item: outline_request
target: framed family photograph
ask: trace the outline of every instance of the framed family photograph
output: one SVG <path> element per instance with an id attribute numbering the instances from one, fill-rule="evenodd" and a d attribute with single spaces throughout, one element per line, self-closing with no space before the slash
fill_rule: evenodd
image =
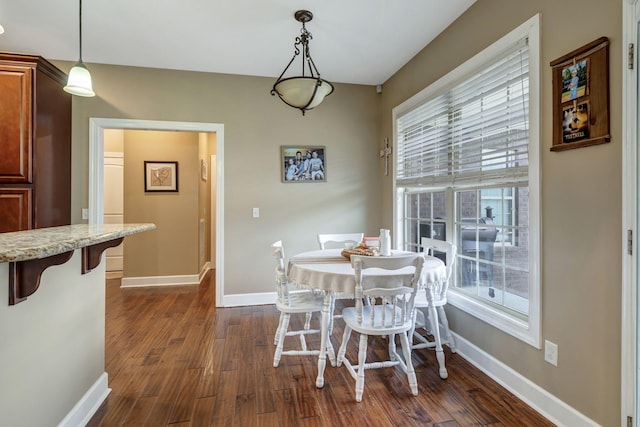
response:
<path id="1" fill-rule="evenodd" d="M 282 182 L 286 183 L 301 182 L 326 182 L 326 150 L 324 146 L 281 146 L 281 164 L 282 170 L 281 174 Z"/>
<path id="2" fill-rule="evenodd" d="M 553 105 L 553 140 L 550 151 L 561 151 L 610 142 L 609 91 L 609 40 L 605 37 L 601 37 L 551 62 L 552 71 Z"/>
<path id="3" fill-rule="evenodd" d="M 178 192 L 178 161 L 144 161 L 144 186 L 145 192 Z"/>

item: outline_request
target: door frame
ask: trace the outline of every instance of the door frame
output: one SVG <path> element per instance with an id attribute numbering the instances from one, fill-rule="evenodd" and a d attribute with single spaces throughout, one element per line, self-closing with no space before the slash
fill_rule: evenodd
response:
<path id="1" fill-rule="evenodd" d="M 104 252 L 105 266 L 105 270 L 108 274 L 114 271 L 122 271 L 123 267 L 124 250 L 124 245 L 121 244 L 115 247 L 109 248 Z M 105 169 L 109 166 L 118 166 L 118 178 L 124 182 L 124 153 L 120 151 L 118 152 L 109 152 L 105 151 L 103 155 L 103 166 Z M 118 223 L 122 225 L 124 216 L 123 199 L 124 201 L 124 187 L 117 188 L 118 196 L 117 194 L 118 201 L 122 206 L 120 211 L 116 212 L 121 217 Z M 119 260 L 117 270 L 110 270 L 110 266 L 113 262 L 110 263 L 110 259 L 112 260 L 115 253 Z M 111 184 L 107 183 L 105 194 L 104 192 L 105 198 L 109 199 L 109 193 L 115 189 Z M 113 212 L 103 212 L 103 223 L 106 214 L 113 214 Z M 103 175 L 105 173 L 103 169 Z"/>
<path id="2" fill-rule="evenodd" d="M 638 50 L 638 0 L 623 0 L 622 11 L 623 26 L 622 61 L 622 174 L 622 246 L 621 250 L 622 258 L 621 339 L 621 426 L 638 426 L 638 384 L 639 378 L 637 369 L 638 345 L 638 297 L 637 288 L 638 284 L 637 271 L 639 249 L 637 232 L 638 216 L 637 146 L 638 138 L 638 61 L 633 57 L 631 64 L 628 53 L 630 44 L 635 45 L 636 57 Z M 632 255 L 628 251 L 628 232 L 632 232 Z M 631 416 L 632 423 L 627 422 Z"/>
<path id="3" fill-rule="evenodd" d="M 104 118 L 89 118 L 89 224 L 102 224 L 104 210 L 103 201 L 104 181 L 103 155 L 104 149 L 104 129 L 179 131 L 216 133 L 216 186 L 211 188 L 215 193 L 216 212 L 215 219 L 216 238 L 215 245 L 216 258 L 215 262 L 216 288 L 216 307 L 222 307 L 224 299 L 224 169 L 224 125 L 218 123 L 184 122 L 145 120 Z"/>

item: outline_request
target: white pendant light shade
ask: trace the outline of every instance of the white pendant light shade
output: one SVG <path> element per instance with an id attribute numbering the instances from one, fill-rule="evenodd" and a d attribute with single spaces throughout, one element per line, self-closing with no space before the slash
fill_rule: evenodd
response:
<path id="1" fill-rule="evenodd" d="M 95 94 L 92 88 L 92 80 L 89 72 L 82 60 L 82 0 L 79 0 L 79 59 L 78 61 L 69 72 L 67 85 L 63 89 L 67 92 L 73 95 L 85 97 L 93 97 Z"/>
<path id="2" fill-rule="evenodd" d="M 282 80 L 277 83 L 274 88 L 277 93 L 284 102 L 293 107 L 306 110 L 314 108 L 322 102 L 324 98 L 333 91 L 333 87 L 329 82 L 309 77 L 295 77 L 288 79 Z"/>
<path id="3" fill-rule="evenodd" d="M 64 88 L 65 91 L 74 95 L 86 97 L 93 97 L 95 94 L 92 88 L 92 82 L 90 73 L 83 63 L 80 62 L 75 64 L 69 73 L 67 85 Z"/>

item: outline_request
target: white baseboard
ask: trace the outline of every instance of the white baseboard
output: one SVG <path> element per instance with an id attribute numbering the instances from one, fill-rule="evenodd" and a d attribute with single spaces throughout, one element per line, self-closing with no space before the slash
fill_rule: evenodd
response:
<path id="1" fill-rule="evenodd" d="M 501 385 L 555 424 L 561 427 L 595 427 L 600 425 L 590 419 L 530 380 L 460 336 L 454 333 L 457 353 Z"/>
<path id="2" fill-rule="evenodd" d="M 125 288 L 128 287 L 138 287 L 161 286 L 192 285 L 198 285 L 200 282 L 198 275 L 177 275 L 173 276 L 158 276 L 136 277 L 123 277 L 121 281 L 121 287 Z"/>
<path id="3" fill-rule="evenodd" d="M 225 295 L 223 299 L 223 306 L 226 307 L 247 306 L 258 305 L 275 304 L 277 297 L 276 292 L 269 292 L 265 293 L 241 294 L 229 295 Z"/>
<path id="4" fill-rule="evenodd" d="M 199 283 L 201 282 L 204 277 L 211 268 L 211 264 L 210 262 L 206 262 L 203 266 L 200 272 L 199 277 Z"/>
<path id="5" fill-rule="evenodd" d="M 58 427 L 71 427 L 86 426 L 97 411 L 106 399 L 111 391 L 108 387 L 108 375 L 105 371 L 92 386 L 76 404 L 72 409 L 58 425 Z"/>

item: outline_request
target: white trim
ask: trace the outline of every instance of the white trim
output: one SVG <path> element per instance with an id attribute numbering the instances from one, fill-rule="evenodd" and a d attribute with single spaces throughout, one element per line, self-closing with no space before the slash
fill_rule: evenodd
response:
<path id="1" fill-rule="evenodd" d="M 111 391 L 108 387 L 108 375 L 105 371 L 76 404 L 58 425 L 58 427 L 74 427 L 87 425 L 96 412 L 107 398 Z"/>
<path id="2" fill-rule="evenodd" d="M 457 353 L 502 386 L 511 392 L 538 412 L 558 426 L 577 427 L 583 426 L 588 427 L 600 426 L 598 424 L 544 389 L 531 381 L 502 362 L 471 343 L 459 335 L 454 333 Z"/>
<path id="3" fill-rule="evenodd" d="M 211 262 L 209 261 L 207 261 L 203 266 L 199 274 L 198 282 L 201 283 L 204 277 L 211 268 Z"/>
<path id="4" fill-rule="evenodd" d="M 123 277 L 121 280 L 121 288 L 140 287 L 163 286 L 195 285 L 200 284 L 199 275 L 175 275 L 173 276 L 156 276 L 134 277 Z"/>
<path id="5" fill-rule="evenodd" d="M 452 305 L 468 313 L 492 326 L 504 331 L 517 338 L 536 348 L 541 348 L 539 334 L 537 342 L 534 335 L 531 330 L 528 322 L 509 315 L 503 311 L 495 309 L 479 300 L 467 296 L 462 292 L 449 288 L 447 295 L 448 302 Z"/>
<path id="6" fill-rule="evenodd" d="M 216 132 L 216 153 L 217 157 L 216 168 L 216 201 L 217 205 L 216 226 L 216 307 L 223 307 L 224 293 L 224 125 L 215 123 L 183 122 L 104 118 L 89 118 L 89 224 L 102 224 L 104 208 L 102 198 L 104 185 L 103 178 L 104 129 L 135 129 L 202 132 Z"/>
<path id="7" fill-rule="evenodd" d="M 215 265 L 216 277 L 216 307 L 224 307 L 225 288 L 224 277 L 224 238 L 225 234 L 224 219 L 224 126 L 221 125 L 217 132 L 216 155 L 216 206 L 216 261 Z"/>
<path id="8" fill-rule="evenodd" d="M 215 221 L 216 225 L 215 229 L 212 229 L 210 233 L 210 244 L 212 249 L 216 248 L 217 234 L 218 232 L 222 232 L 222 227 L 217 227 L 217 202 L 218 204 L 216 186 L 212 185 L 210 187 L 210 206 L 211 218 L 216 217 Z M 216 179 L 218 177 L 217 172 L 217 155 L 210 155 L 210 161 L 211 169 L 210 174 L 215 174 Z M 216 269 L 217 255 L 216 251 L 216 259 L 210 259 L 211 264 L 209 268 Z M 212 197 L 214 193 L 216 198 Z"/>
<path id="9" fill-rule="evenodd" d="M 638 108 L 638 77 L 637 68 L 639 61 L 635 61 L 634 69 L 629 70 L 627 49 L 630 43 L 634 44 L 636 57 L 638 53 L 638 28 L 640 8 L 636 6 L 637 0 L 629 0 L 622 5 L 623 34 L 622 53 L 622 135 L 622 191 L 623 195 L 621 240 L 622 268 L 621 324 L 621 426 L 627 426 L 627 417 L 632 417 L 634 426 L 638 425 L 637 385 L 639 380 L 637 372 L 638 296 L 636 289 L 637 283 L 638 236 L 637 219 L 638 212 L 637 151 L 636 147 L 638 138 L 637 132 L 638 126 L 637 114 Z M 627 230 L 632 230 L 634 235 L 634 256 L 627 255 Z"/>
<path id="10" fill-rule="evenodd" d="M 223 307 L 249 306 L 260 305 L 275 304 L 277 297 L 277 292 L 268 292 L 266 293 L 238 294 L 230 295 L 225 295 L 223 303 Z"/>

